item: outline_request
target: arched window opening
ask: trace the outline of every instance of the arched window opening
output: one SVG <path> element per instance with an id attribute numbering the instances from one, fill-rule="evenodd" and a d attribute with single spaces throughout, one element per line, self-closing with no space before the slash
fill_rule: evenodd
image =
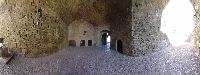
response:
<path id="1" fill-rule="evenodd" d="M 193 39 L 191 37 L 194 27 L 193 18 L 194 14 L 194 10 L 193 6 L 190 1 L 191 0 L 170 0 L 168 4 L 162 14 L 161 31 L 166 34 L 170 42 L 173 46 L 179 46 L 192 41 L 188 41 L 189 38 L 189 40 Z"/>
<path id="2" fill-rule="evenodd" d="M 103 33 L 102 36 L 102 40 L 101 38 L 102 44 L 102 46 L 108 48 L 110 48 L 111 37 L 109 33 L 105 32 L 107 33 Z"/>

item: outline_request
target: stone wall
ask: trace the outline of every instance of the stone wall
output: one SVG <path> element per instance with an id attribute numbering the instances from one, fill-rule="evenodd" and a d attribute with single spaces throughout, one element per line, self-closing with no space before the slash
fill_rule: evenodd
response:
<path id="1" fill-rule="evenodd" d="M 111 25 L 111 33 L 112 33 L 111 37 L 113 37 L 112 40 L 112 48 L 115 49 L 116 49 L 116 40 L 121 40 L 123 44 L 123 53 L 133 56 L 139 56 L 151 53 L 163 48 L 169 45 L 169 43 L 166 35 L 161 32 L 160 30 L 161 22 L 161 18 L 162 12 L 164 8 L 167 3 L 167 1 L 163 0 L 128 0 L 124 1 L 116 0 L 117 1 L 113 2 L 112 1 L 109 3 L 111 12 L 109 12 L 109 18 L 107 18 L 107 19 Z"/>
<path id="2" fill-rule="evenodd" d="M 69 40 L 75 40 L 76 42 L 76 46 L 79 47 L 80 47 L 81 40 L 85 40 L 85 46 L 88 46 L 88 40 L 92 40 L 94 46 L 95 41 L 94 43 L 94 37 L 95 33 L 94 32 L 94 28 L 92 24 L 88 23 L 88 22 L 83 20 L 83 19 L 80 20 L 76 20 L 69 25 L 68 30 L 69 30 L 68 37 Z"/>
<path id="3" fill-rule="evenodd" d="M 40 0 L 43 2 L 54 11 L 58 14 L 67 25 L 71 23 L 75 20 L 78 20 L 83 19 L 89 22 L 94 23 L 100 25 L 105 23 L 105 18 L 107 13 L 107 9 L 106 9 L 107 7 L 106 0 Z"/>
<path id="4" fill-rule="evenodd" d="M 117 0 L 111 0 L 109 1 L 108 2 L 109 8 L 110 12 L 109 10 L 107 21 L 110 23 L 111 27 L 110 25 L 111 31 L 111 43 L 112 49 L 116 49 L 116 42 L 117 40 L 121 40 L 123 44 L 123 53 L 130 55 L 132 54 L 133 45 L 132 47 L 131 43 L 132 45 L 132 41 L 131 30 L 132 32 L 131 25 L 131 7 L 132 3 L 131 5 L 131 0 L 123 0 L 125 1 Z"/>
<path id="5" fill-rule="evenodd" d="M 105 19 L 107 12 L 107 7 L 106 0 L 91 0 L 87 1 L 83 0 L 1 0 L 0 3 L 0 25 L 1 23 L 0 30 L 0 38 L 5 38 L 5 45 L 11 49 L 11 50 L 16 51 L 21 54 L 25 54 L 28 56 L 36 56 L 45 55 L 51 53 L 52 53 L 67 46 L 68 44 L 68 28 L 67 28 L 69 24 L 76 20 L 84 19 L 84 20 L 93 25 L 94 25 L 94 30 L 97 29 L 97 30 L 93 32 L 100 32 L 101 29 L 105 27 L 109 27 L 110 26 L 105 26 L 106 22 Z M 99 44 L 100 41 L 95 40 L 96 44 Z M 99 39 L 96 35 L 94 38 Z M 101 33 L 98 33 L 99 38 Z M 95 26 L 100 26 L 100 28 L 96 27 Z M 108 29 L 110 28 L 106 28 L 104 29 Z"/>
<path id="6" fill-rule="evenodd" d="M 133 32 L 132 30 L 133 40 L 133 44 L 132 44 L 134 47 L 132 56 L 138 56 L 148 54 L 154 52 L 163 48 L 169 45 L 167 36 L 160 31 L 161 24 L 161 20 L 162 12 L 163 11 L 165 6 L 166 6 L 167 2 L 166 0 L 132 0 L 132 26 Z"/>
<path id="7" fill-rule="evenodd" d="M 123 44 L 123 53 L 133 56 L 139 56 L 148 54 L 161 50 L 166 47 L 170 45 L 170 43 L 166 34 L 161 31 L 161 19 L 163 11 L 168 3 L 170 1 L 168 0 L 127 0 L 125 1 L 115 0 L 115 2 L 111 1 L 107 1 L 110 8 L 110 11 L 108 15 L 107 20 L 110 24 L 111 25 L 112 41 L 112 48 L 115 49 L 116 47 L 116 40 L 122 40 Z M 190 0 L 194 7 L 195 11 L 194 19 L 195 25 L 193 36 L 194 47 L 198 49 L 200 45 L 199 40 L 200 42 L 199 34 L 200 36 L 199 12 L 200 4 L 199 0 Z"/>
<path id="8" fill-rule="evenodd" d="M 40 1 L 41 0 L 1 0 L 1 5 L 0 9 L 2 9 L 0 14 L 1 18 L 0 21 L 1 26 L 0 27 L 0 36 L 1 38 L 5 38 L 5 45 L 11 49 L 11 50 L 16 51 L 19 53 L 22 53 L 32 57 L 49 54 L 59 50 L 60 49 L 66 47 L 67 39 L 67 29 L 65 24 L 62 19 L 58 16 L 56 12 L 52 11 L 45 3 Z"/>
<path id="9" fill-rule="evenodd" d="M 92 40 L 92 46 L 101 46 L 101 35 L 102 37 L 101 31 L 104 30 L 109 30 L 109 25 L 94 25 L 82 19 L 78 20 L 76 20 L 71 23 L 68 27 L 68 40 L 75 40 L 76 42 L 76 46 L 79 47 L 80 47 L 80 42 L 81 40 L 85 40 L 85 46 L 88 46 L 88 40 Z"/>
<path id="10" fill-rule="evenodd" d="M 193 34 L 194 40 L 193 39 L 194 47 L 195 48 L 197 48 L 195 52 L 196 52 L 198 56 L 199 54 L 199 50 L 198 50 L 200 46 L 200 14 L 199 16 L 200 12 L 200 1 L 198 0 L 191 0 L 192 4 L 193 3 L 195 11 L 194 19 L 195 23 L 195 26 Z"/>

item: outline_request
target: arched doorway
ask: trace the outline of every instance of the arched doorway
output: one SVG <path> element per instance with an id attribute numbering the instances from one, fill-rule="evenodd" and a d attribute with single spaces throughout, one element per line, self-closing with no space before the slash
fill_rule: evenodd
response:
<path id="1" fill-rule="evenodd" d="M 121 40 L 117 40 L 117 47 L 116 48 L 118 52 L 123 53 L 123 44 Z"/>
<path id="2" fill-rule="evenodd" d="M 191 4 L 190 0 L 170 0 L 168 4 L 165 8 L 162 14 L 161 31 L 166 34 L 169 39 L 170 43 L 174 46 L 178 46 L 183 45 L 186 43 L 191 43 L 192 34 L 194 27 L 195 26 L 193 21 L 194 11 L 193 5 Z"/>
<path id="3" fill-rule="evenodd" d="M 108 34 L 106 33 L 105 32 L 102 36 L 102 45 L 107 45 L 107 40 Z"/>
<path id="4" fill-rule="evenodd" d="M 110 48 L 109 49 L 111 48 L 110 45 L 111 40 L 110 31 L 106 30 L 102 30 L 104 31 L 101 31 L 102 36 L 101 37 L 101 45 L 106 48 Z"/>
<path id="5" fill-rule="evenodd" d="M 101 41 L 102 41 L 102 46 L 106 48 L 110 48 L 111 36 L 110 37 L 109 33 L 103 33 Z"/>

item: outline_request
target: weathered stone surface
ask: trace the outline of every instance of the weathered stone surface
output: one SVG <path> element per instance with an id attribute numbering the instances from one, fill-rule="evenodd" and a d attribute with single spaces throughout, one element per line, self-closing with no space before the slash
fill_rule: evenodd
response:
<path id="1" fill-rule="evenodd" d="M 132 55 L 137 56 L 148 54 L 156 51 L 168 46 L 169 44 L 169 43 L 168 39 L 166 35 L 160 31 L 161 25 L 161 20 L 162 12 L 167 4 L 167 0 L 133 0 L 132 3 L 132 24 L 133 32 L 132 30 L 133 40 L 133 44 L 132 44 L 134 47 Z"/>
<path id="2" fill-rule="evenodd" d="M 4 12 L 0 13 L 1 18 L 0 23 L 1 21 L 0 33 L 1 31 L 0 36 L 1 38 L 5 38 L 5 45 L 11 49 L 18 52 L 18 53 L 22 53 L 22 50 L 25 50 L 25 53 L 29 56 L 38 56 L 47 54 L 52 53 L 64 47 L 67 42 L 67 35 L 66 37 L 67 31 L 66 26 L 62 19 L 60 18 L 56 12 L 51 10 L 51 8 L 47 7 L 44 3 L 39 0 L 19 0 L 21 1 L 15 0 L 7 0 L 0 4 L 2 4 L 2 8 Z"/>
<path id="3" fill-rule="evenodd" d="M 123 53 L 133 56 L 138 56 L 143 55 L 154 52 L 154 51 L 162 48 L 168 45 L 169 45 L 169 43 L 165 34 L 163 34 L 160 30 L 161 22 L 161 18 L 162 12 L 164 8 L 167 3 L 167 1 L 153 0 L 148 1 L 146 0 L 127 0 L 122 2 L 119 0 L 118 0 L 114 2 L 111 1 L 110 4 L 111 12 L 110 12 L 108 20 L 110 20 L 111 26 L 112 37 L 112 45 L 115 50 L 115 46 L 116 40 L 121 40 L 123 43 Z"/>
<path id="4" fill-rule="evenodd" d="M 108 1 L 108 4 L 110 8 L 109 10 L 111 11 L 108 13 L 107 21 L 110 23 L 111 27 L 110 25 L 111 31 L 111 44 L 113 49 L 116 49 L 116 42 L 117 40 L 121 40 L 123 44 L 123 53 L 130 55 L 132 55 L 132 51 L 133 47 L 131 44 L 132 44 L 132 37 L 133 39 L 132 35 L 131 20 L 132 22 L 131 17 L 132 12 L 131 14 L 132 3 L 131 2 L 133 1 L 129 0 L 122 1 L 120 0 L 110 0 L 112 1 Z"/>
<path id="5" fill-rule="evenodd" d="M 195 48 L 199 48 L 200 46 L 200 35 L 199 37 L 200 33 L 200 22 L 199 21 L 200 17 L 199 13 L 200 15 L 200 8 L 199 10 L 200 6 L 199 4 L 200 2 L 199 0 L 191 0 L 194 6 L 195 12 L 194 18 L 195 24 L 194 35 L 193 33 L 194 37 L 194 46 Z"/>
<path id="6" fill-rule="evenodd" d="M 107 7 L 106 0 L 75 0 L 77 1 L 73 0 L 41 0 L 44 2 L 53 10 L 58 13 L 61 18 L 63 19 L 66 24 L 68 24 L 74 21 L 75 20 L 83 19 L 89 22 L 97 24 L 101 24 L 99 25 L 106 23 L 105 20 L 106 15 L 108 10 L 107 11 Z"/>

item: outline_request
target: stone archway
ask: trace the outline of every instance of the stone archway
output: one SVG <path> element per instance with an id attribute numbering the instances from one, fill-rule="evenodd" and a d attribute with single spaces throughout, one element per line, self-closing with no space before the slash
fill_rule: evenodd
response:
<path id="1" fill-rule="evenodd" d="M 181 27 L 182 28 L 182 32 L 183 32 L 187 33 L 184 40 L 185 40 L 184 43 L 185 41 L 187 45 L 188 42 L 190 46 L 191 45 L 192 48 L 196 48 L 197 49 L 193 49 L 196 54 L 199 55 L 200 41 L 200 23 L 199 21 L 200 17 L 199 13 L 200 14 L 199 10 L 200 6 L 199 4 L 200 2 L 197 0 L 170 0 L 172 1 L 176 1 L 178 2 L 173 5 L 183 4 L 181 5 L 183 6 L 179 6 L 183 9 L 180 10 L 178 9 L 172 12 L 176 12 L 175 11 L 180 12 L 178 13 L 177 14 L 182 16 L 178 16 L 182 18 L 180 19 L 185 19 L 186 20 L 179 21 L 179 22 L 183 24 Z M 179 37 L 175 39 L 181 40 L 179 39 L 182 39 L 183 41 L 183 37 Z M 184 13 L 187 15 L 181 15 L 182 14 Z M 190 22 L 190 24 L 188 23 L 184 23 L 186 22 Z M 185 32 L 187 31 L 191 32 L 189 33 Z M 187 20 L 186 19 L 190 18 L 191 19 Z M 177 18 L 172 18 L 175 19 L 177 20 Z M 166 30 L 162 30 L 160 31 L 164 31 Z M 178 36 L 180 35 L 176 35 L 174 36 Z M 170 1 L 168 4 L 169 6 Z M 164 9 L 163 13 L 165 11 Z M 182 11 L 185 10 L 185 12 Z M 175 6 L 171 7 L 172 8 Z M 185 25 L 187 24 L 188 26 Z M 175 26 L 174 28 L 176 28 Z M 181 31 L 180 29 L 179 31 Z M 174 39 L 173 41 L 175 41 Z M 183 26 L 184 25 L 186 26 Z M 172 39 L 172 36 L 171 37 Z"/>
<path id="2" fill-rule="evenodd" d="M 194 18 L 193 20 L 194 15 L 194 11 L 195 11 L 193 6 L 191 2 L 188 0 L 170 0 L 168 4 L 163 11 L 162 16 L 161 28 L 160 30 L 164 33 L 166 34 L 169 39 L 169 40 L 173 47 L 174 46 L 179 46 L 190 42 L 190 43 L 192 42 L 187 39 L 192 37 L 191 36 L 191 35 L 193 31 L 195 26 L 194 23 Z M 186 42 L 187 41 L 189 42 Z"/>
<path id="3" fill-rule="evenodd" d="M 107 33 L 104 33 L 102 36 L 102 38 L 101 42 L 102 40 L 102 45 L 106 45 L 107 43 L 107 37 L 108 37 Z"/>
<path id="4" fill-rule="evenodd" d="M 111 43 L 110 45 L 111 39 L 111 32 L 107 30 L 102 30 L 101 33 L 101 44 L 102 46 L 108 48 L 112 48 L 110 47 Z"/>

